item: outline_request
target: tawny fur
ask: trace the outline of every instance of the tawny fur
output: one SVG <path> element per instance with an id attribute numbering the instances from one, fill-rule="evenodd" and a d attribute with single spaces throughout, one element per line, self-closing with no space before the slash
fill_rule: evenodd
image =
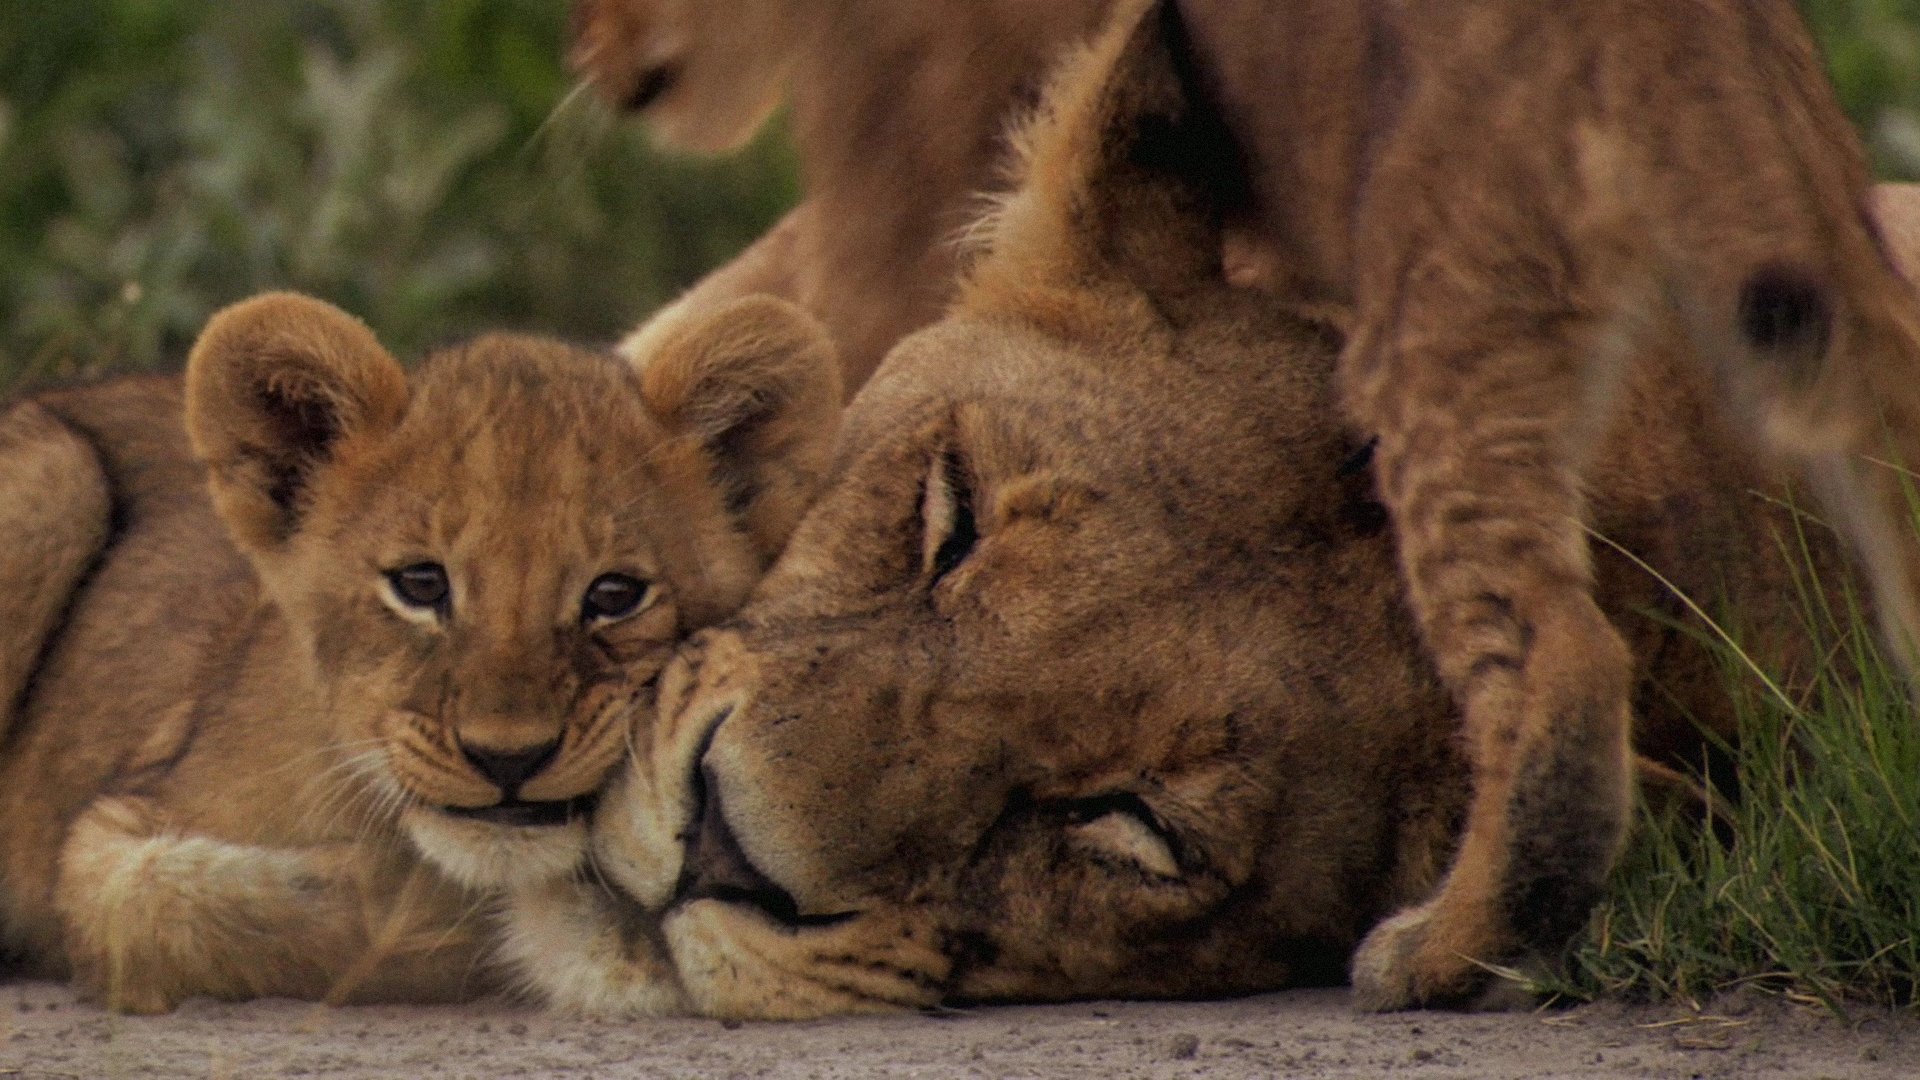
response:
<path id="1" fill-rule="evenodd" d="M 1216 995 L 1345 978 L 1354 949 L 1379 925 L 1392 943 L 1445 939 L 1505 959 L 1525 945 L 1498 907 L 1471 912 L 1472 941 L 1431 936 L 1439 925 L 1420 902 L 1458 866 L 1473 785 L 1494 782 L 1456 733 L 1459 703 L 1432 662 L 1396 572 L 1402 553 L 1376 494 L 1385 463 L 1341 417 L 1342 332 L 1317 318 L 1324 301 L 1297 289 L 1278 298 L 1229 285 L 1222 232 L 1249 194 L 1232 169 L 1233 131 L 1197 97 L 1177 35 L 1155 20 L 1086 52 L 1028 133 L 1025 181 L 980 231 L 983 253 L 950 318 L 904 341 L 850 405 L 829 484 L 747 606 L 723 626 L 694 637 L 663 676 L 660 706 L 595 817 L 597 865 L 624 893 L 624 925 L 658 934 L 692 1003 L 716 1016 L 799 1017 L 986 999 Z M 1728 732 L 1733 714 L 1726 680 L 1680 597 L 1733 613 L 1747 648 L 1796 692 L 1817 664 L 1799 627 L 1796 573 L 1843 583 L 1839 542 L 1807 527 L 1809 567 L 1779 539 L 1799 535 L 1787 471 L 1751 450 L 1682 326 L 1652 318 L 1643 340 L 1619 356 L 1611 410 L 1587 433 L 1585 522 L 1612 543 L 1592 557 L 1599 632 L 1621 658 L 1621 701 L 1586 731 L 1555 730 L 1546 783 L 1530 787 L 1503 871 L 1522 858 L 1532 879 L 1587 881 L 1611 860 L 1629 765 L 1620 724 L 1632 694 L 1638 749 L 1665 769 L 1700 765 L 1699 721 Z M 605 936 L 580 934 L 578 979 L 636 989 L 657 975 L 658 954 L 608 972 Z M 1415 948 L 1360 972 L 1370 1004 L 1397 1004 L 1395 981 L 1429 972 Z M 1888 235 L 1914 237 L 1911 191 L 1886 196 Z M 1546 920 L 1584 917 L 1585 895 L 1537 896 Z M 574 897 L 576 917 L 606 899 Z"/>
<path id="2" fill-rule="evenodd" d="M 1251 256 L 1276 296 L 1352 327 L 1341 375 L 1344 413 L 1379 440 L 1381 493 L 1393 516 L 1414 613 L 1473 743 L 1478 795 L 1456 871 L 1430 906 L 1385 930 L 1356 968 L 1361 1000 L 1380 1007 L 1468 1000 L 1485 980 L 1485 961 L 1556 943 L 1603 879 L 1626 819 L 1629 655 L 1595 604 L 1587 538 L 1589 467 L 1632 358 L 1658 341 L 1684 338 L 1720 410 L 1766 451 L 1790 459 L 1868 570 L 1891 652 L 1909 662 L 1920 637 L 1920 551 L 1898 462 L 1920 461 L 1920 323 L 1869 217 L 1864 159 L 1825 82 L 1806 31 L 1788 0 L 1540 4 L 1187 1 L 1167 2 L 1182 62 L 1218 111 L 1248 178 L 1218 209 L 1250 229 Z M 1554 848 L 1551 820 L 1515 822 L 1529 790 L 1581 786 L 1593 816 L 1611 822 L 1615 840 L 1546 872 L 1515 863 L 1520 846 Z M 844 121 L 874 92 L 872 57 L 855 54 L 804 96 L 841 103 Z M 849 148 L 879 169 L 913 153 L 801 128 L 799 143 L 809 162 Z M 809 28 L 861 8 L 874 30 L 833 39 L 857 43 L 928 16 L 880 17 L 853 1 L 810 11 Z M 823 169 L 808 206 L 824 205 L 836 175 L 870 205 L 873 191 Z M 907 310 L 882 289 L 868 289 L 861 311 Z M 886 99 L 919 129 L 941 126 L 896 98 Z M 916 204 L 917 221 L 936 217 L 948 203 L 935 194 Z M 833 51 L 790 33 L 802 60 Z"/>
<path id="3" fill-rule="evenodd" d="M 741 143 L 785 99 L 805 190 L 802 203 L 760 241 L 682 298 L 680 308 L 697 310 L 748 293 L 771 293 L 793 300 L 822 320 L 840 348 L 848 393 L 864 382 L 898 338 L 938 317 L 949 300 L 959 261 L 952 239 L 975 215 L 978 193 L 1002 187 L 1003 128 L 1035 98 L 1060 51 L 1097 31 L 1113 0 L 990 0 L 951 5 L 875 0 L 575 0 L 574 62 L 588 82 L 614 103 L 638 109 L 664 141 L 675 147 L 708 153 Z M 645 326 L 622 350 L 645 356 Z M 643 86 L 658 92 L 636 99 Z"/>
<path id="4" fill-rule="evenodd" d="M 1352 307 L 1354 331 L 1340 365 L 1346 415 L 1379 438 L 1378 474 L 1422 636 L 1463 716 L 1475 768 L 1475 796 L 1461 850 L 1442 889 L 1419 910 L 1382 928 L 1355 960 L 1361 1002 L 1379 1008 L 1469 1000 L 1488 977 L 1484 963 L 1560 944 L 1598 893 L 1627 819 L 1630 653 L 1597 606 L 1586 525 L 1603 490 L 1593 453 L 1618 413 L 1624 373 L 1656 341 L 1679 340 L 1721 415 L 1759 449 L 1796 467 L 1867 567 L 1892 654 L 1906 661 L 1919 641 L 1920 551 L 1900 472 L 1877 461 L 1920 461 L 1920 328 L 1911 288 L 1894 269 L 1870 214 L 1866 166 L 1793 5 L 1782 0 L 1661 3 L 1359 5 L 1319 0 L 1274 7 L 1235 0 L 1189 0 L 1179 6 L 1192 35 L 1189 56 L 1251 167 L 1247 207 L 1280 267 L 1280 291 Z"/>
<path id="5" fill-rule="evenodd" d="M 627 747 L 634 719 L 652 706 L 653 680 L 680 638 L 740 604 L 815 487 L 839 403 L 837 372 L 824 332 L 793 307 L 748 299 L 720 312 L 727 329 L 662 351 L 647 370 L 531 337 L 493 336 L 431 356 L 411 380 L 358 321 L 318 301 L 280 293 L 239 304 L 212 319 L 181 378 L 146 377 L 42 394 L 0 415 L 0 591 L 10 616 L 0 647 L 8 738 L 0 770 L 0 929 L 10 950 L 39 972 L 71 974 L 86 992 L 121 1010 L 163 1011 L 188 996 L 282 995 L 344 1001 L 458 999 L 500 984 L 487 953 L 499 890 L 571 876 L 585 857 L 585 815 L 564 809 L 595 790 Z M 410 604 L 388 574 L 423 562 L 444 566 L 451 590 L 443 604 Z M 647 586 L 629 611 L 590 613 L 583 598 L 604 574 L 626 574 Z M 482 770 L 485 755 L 545 754 L 520 777 Z M 509 801 L 556 809 L 543 824 L 483 811 Z"/>

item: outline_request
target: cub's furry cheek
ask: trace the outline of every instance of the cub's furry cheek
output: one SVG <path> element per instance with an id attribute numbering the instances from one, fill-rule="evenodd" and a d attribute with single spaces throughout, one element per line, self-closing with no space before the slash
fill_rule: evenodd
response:
<path id="1" fill-rule="evenodd" d="M 587 828 L 584 821 L 574 820 L 562 825 L 516 828 L 454 818 L 435 810 L 413 807 L 402 816 L 405 830 L 422 855 L 459 883 L 477 889 L 527 887 L 567 876 L 583 864 L 587 851 Z"/>

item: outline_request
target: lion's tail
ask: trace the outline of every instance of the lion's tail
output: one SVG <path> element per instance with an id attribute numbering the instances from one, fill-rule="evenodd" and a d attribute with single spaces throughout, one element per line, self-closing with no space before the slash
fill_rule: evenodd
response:
<path id="1" fill-rule="evenodd" d="M 50 643 L 64 621 L 75 591 L 101 555 L 111 529 L 112 507 L 109 483 L 92 444 L 38 404 L 22 402 L 0 411 L 0 612 L 0 741 L 5 739 Z"/>

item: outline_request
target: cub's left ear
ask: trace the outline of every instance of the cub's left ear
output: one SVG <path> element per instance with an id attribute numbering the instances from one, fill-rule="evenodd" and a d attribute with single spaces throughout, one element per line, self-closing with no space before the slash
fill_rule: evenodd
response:
<path id="1" fill-rule="evenodd" d="M 394 428 L 407 407 L 409 392 L 405 372 L 363 323 L 330 304 L 294 293 L 268 293 L 230 306 L 212 317 L 190 354 L 186 374 L 186 427 L 195 452 L 207 466 L 215 507 L 243 549 L 254 555 L 276 552 L 300 526 L 316 471 L 332 461 L 344 440 Z"/>
<path id="2" fill-rule="evenodd" d="M 688 438 L 704 450 L 725 506 L 743 525 L 750 541 L 765 560 L 777 555 L 819 489 L 829 459 L 842 405 L 837 353 L 824 327 L 798 307 L 770 296 L 751 296 L 696 313 L 663 312 L 672 322 L 650 332 L 650 354 L 634 359 L 640 369 L 642 396 L 649 410 L 671 435 Z"/>

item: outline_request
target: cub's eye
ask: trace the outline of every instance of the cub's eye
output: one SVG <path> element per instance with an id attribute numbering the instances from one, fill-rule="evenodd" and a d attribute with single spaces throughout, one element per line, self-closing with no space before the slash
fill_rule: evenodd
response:
<path id="1" fill-rule="evenodd" d="M 386 572 L 386 577 L 396 597 L 409 606 L 444 613 L 449 603 L 451 588 L 445 567 L 437 563 L 421 562 Z"/>
<path id="2" fill-rule="evenodd" d="M 618 619 L 633 614 L 647 597 L 651 588 L 648 583 L 626 574 L 610 573 L 595 579 L 586 591 L 583 601 L 583 620 L 590 622 Z"/>

